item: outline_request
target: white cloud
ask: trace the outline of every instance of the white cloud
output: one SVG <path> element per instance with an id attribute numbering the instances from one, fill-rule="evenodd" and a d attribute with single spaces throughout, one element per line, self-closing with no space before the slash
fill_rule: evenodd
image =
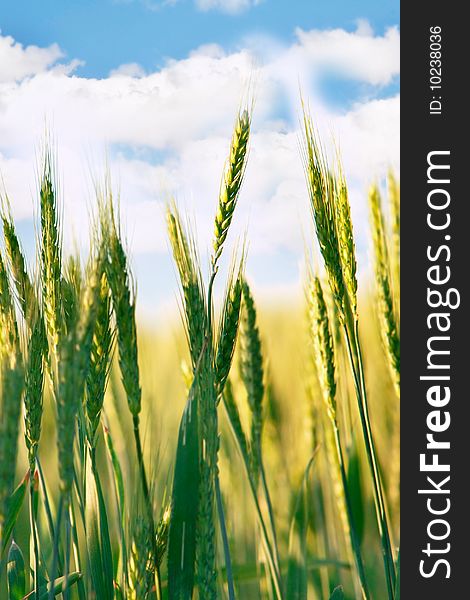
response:
<path id="1" fill-rule="evenodd" d="M 194 217 L 204 249 L 209 246 L 215 203 L 234 118 L 242 93 L 255 71 L 256 102 L 250 156 L 245 183 L 231 235 L 241 234 L 249 227 L 250 272 L 268 285 L 287 285 L 298 280 L 298 273 L 272 272 L 273 266 L 290 260 L 296 269 L 303 252 L 303 235 L 311 231 L 308 204 L 299 151 L 299 79 L 318 125 L 328 139 L 332 131 L 341 147 L 362 259 L 366 249 L 366 206 L 364 193 L 369 181 L 384 174 L 390 165 L 399 167 L 399 97 L 365 100 L 339 112 L 324 102 L 315 85 L 317 71 L 329 66 L 344 76 L 373 85 L 385 84 L 398 74 L 398 30 L 390 29 L 382 36 L 375 36 L 368 25 L 360 22 L 357 31 L 298 31 L 296 41 L 288 48 L 268 41 L 248 41 L 244 50 L 228 53 L 215 44 L 195 49 L 185 60 L 170 60 L 160 71 L 145 74 L 138 65 L 123 65 L 102 80 L 83 78 L 72 73 L 73 63 L 61 67 L 62 53 L 58 47 L 30 50 L 0 35 L 0 64 L 4 64 L 2 52 L 15 51 L 16 66 L 0 72 L 0 166 L 17 219 L 32 217 L 36 185 L 37 151 L 47 120 L 57 140 L 61 194 L 64 205 L 64 218 L 79 239 L 86 239 L 92 196 L 90 165 L 98 178 L 107 146 L 113 179 L 120 187 L 123 218 L 138 270 L 140 255 L 151 253 L 168 254 L 163 215 L 163 204 L 171 194 Z"/>
<path id="2" fill-rule="evenodd" d="M 217 10 L 231 14 L 237 14 L 259 4 L 263 0 L 195 0 L 196 5 L 201 11 Z"/>
<path id="3" fill-rule="evenodd" d="M 54 128 L 63 140 L 79 145 L 85 143 L 115 143 L 150 146 L 154 148 L 177 148 L 190 139 L 203 136 L 232 120 L 246 74 L 250 72 L 251 62 L 247 52 L 242 52 L 220 58 L 198 53 L 185 60 L 171 61 L 160 71 L 140 78 L 121 72 L 123 76 L 106 78 L 101 80 L 66 76 L 53 70 L 41 73 L 16 85 L 5 85 L 2 90 L 2 111 L 0 115 L 0 128 L 3 146 L 24 146 L 41 132 L 45 115 L 50 115 L 54 122 Z"/>
<path id="4" fill-rule="evenodd" d="M 343 29 L 319 30 L 305 31 L 299 28 L 296 31 L 296 42 L 281 51 L 278 45 L 269 42 L 269 39 L 261 38 L 259 43 L 253 42 L 262 61 L 268 60 L 272 71 L 284 74 L 284 78 L 289 78 L 291 87 L 295 80 L 297 89 L 299 80 L 305 82 L 320 78 L 324 73 L 337 75 L 345 79 L 358 81 L 377 86 L 388 85 L 400 72 L 400 37 L 398 29 L 394 27 L 388 28 L 383 36 L 375 35 L 367 21 L 359 21 L 356 31 L 350 32 Z"/>
<path id="5" fill-rule="evenodd" d="M 306 31 L 298 28 L 297 33 L 299 45 L 310 65 L 337 73 L 348 79 L 365 81 L 375 85 L 383 85 L 389 83 L 394 76 L 398 75 L 400 62 L 400 37 L 397 27 L 390 28 L 386 31 L 384 36 L 375 36 L 367 22 L 359 21 L 356 32 L 348 32 L 342 29 L 338 29 L 322 31 L 318 30 Z"/>
<path id="6" fill-rule="evenodd" d="M 118 68 L 111 70 L 109 76 L 112 77 L 120 76 L 129 77 L 139 78 L 145 76 L 145 71 L 142 66 L 137 63 L 126 63 L 119 66 Z"/>
<path id="7" fill-rule="evenodd" d="M 20 81 L 26 77 L 35 75 L 44 72 L 62 58 L 63 54 L 58 45 L 54 44 L 46 48 L 42 48 L 32 45 L 25 47 L 16 41 L 10 36 L 2 36 L 0 31 L 0 83 L 16 81 Z"/>

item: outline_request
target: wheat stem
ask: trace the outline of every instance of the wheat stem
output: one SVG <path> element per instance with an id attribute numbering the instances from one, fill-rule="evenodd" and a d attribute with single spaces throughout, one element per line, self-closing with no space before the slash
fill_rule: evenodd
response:
<path id="1" fill-rule="evenodd" d="M 396 581 L 395 565 L 392 548 L 390 531 L 388 523 L 385 499 L 371 426 L 367 398 L 361 345 L 359 338 L 358 323 L 356 322 L 354 333 L 357 356 L 362 409 L 361 420 L 365 432 L 366 448 L 371 470 L 373 475 L 373 485 L 379 530 L 382 542 L 387 583 L 390 597 L 393 598 Z"/>
<path id="2" fill-rule="evenodd" d="M 346 521 L 345 534 L 350 540 L 358 573 L 362 597 L 365 599 L 369 598 L 368 586 L 360 547 L 358 540 L 357 531 L 350 496 L 337 417 L 336 394 L 337 389 L 335 375 L 336 365 L 334 345 L 327 308 L 321 283 L 318 277 L 313 277 L 310 287 L 309 299 L 310 311 L 310 323 L 313 339 L 313 347 L 318 378 L 323 398 L 327 411 L 327 415 L 334 441 L 332 452 L 336 459 L 332 468 L 339 467 L 341 483 L 341 494 L 335 494 L 337 500 L 340 517 L 344 512 L 344 505 L 346 508 Z M 330 438 L 327 436 L 327 447 Z"/>
<path id="3" fill-rule="evenodd" d="M 33 566 L 34 573 L 33 582 L 34 582 L 33 595 L 34 600 L 37 600 L 39 596 L 40 576 L 39 569 L 39 543 L 37 529 L 36 516 L 34 510 L 34 501 L 35 491 L 34 487 L 35 483 L 35 478 L 30 477 L 29 488 L 29 508 L 30 526 L 32 541 L 34 559 Z"/>
<path id="4" fill-rule="evenodd" d="M 232 564 L 226 525 L 222 496 L 220 486 L 220 481 L 217 473 L 215 480 L 215 490 L 217 509 L 219 517 L 219 523 L 221 530 L 221 534 L 223 546 L 225 562 L 227 581 L 228 592 L 229 600 L 235 600 L 234 582 L 233 575 Z"/>
<path id="5" fill-rule="evenodd" d="M 389 599 L 393 600 L 394 576 L 395 571 L 388 524 L 386 514 L 383 492 L 370 423 L 367 400 L 364 383 L 362 359 L 360 359 L 357 344 L 358 338 L 355 332 L 352 340 L 348 328 L 344 325 L 348 353 L 358 405 L 363 436 L 366 448 L 366 455 L 372 478 L 373 493 L 377 524 L 381 543 L 387 588 Z"/>
<path id="6" fill-rule="evenodd" d="M 362 599 L 367 600 L 370 596 L 361 550 L 356 527 L 351 499 L 349 491 L 349 487 L 343 453 L 339 429 L 336 424 L 333 428 L 337 458 L 339 463 L 342 483 L 344 491 L 344 496 L 348 515 L 350 534 L 350 538 L 355 558 L 356 565 L 361 586 Z"/>
<path id="7" fill-rule="evenodd" d="M 59 500 L 58 510 L 56 518 L 56 522 L 54 527 L 53 546 L 53 551 L 52 564 L 50 574 L 50 587 L 48 595 L 48 600 L 54 600 L 54 593 L 55 581 L 57 577 L 57 571 L 59 560 L 59 547 L 60 531 L 62 524 L 62 518 L 64 510 L 65 501 L 65 493 L 61 492 Z"/>
<path id="8" fill-rule="evenodd" d="M 230 425 L 240 453 L 250 488 L 251 494 L 255 505 L 256 513 L 261 532 L 261 537 L 268 564 L 269 571 L 276 595 L 277 600 L 283 600 L 281 573 L 277 568 L 275 555 L 270 541 L 267 527 L 263 516 L 258 497 L 257 484 L 254 480 L 251 465 L 250 455 L 247 442 L 240 419 L 237 407 L 233 397 L 230 384 L 228 385 L 223 396 L 224 406 L 226 410 Z"/>
<path id="9" fill-rule="evenodd" d="M 70 590 L 68 582 L 70 571 L 71 545 L 71 532 L 70 513 L 68 508 L 65 513 L 65 567 L 63 589 L 63 600 L 69 600 L 70 596 Z"/>

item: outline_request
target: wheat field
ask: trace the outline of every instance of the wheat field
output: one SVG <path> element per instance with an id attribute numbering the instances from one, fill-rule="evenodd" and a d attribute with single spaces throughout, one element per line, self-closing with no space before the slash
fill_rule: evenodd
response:
<path id="1" fill-rule="evenodd" d="M 207 274 L 189 221 L 172 201 L 166 208 L 168 236 L 180 287 L 179 308 L 182 317 L 155 330 L 139 322 L 136 311 L 138 297 L 118 208 L 109 176 L 97 187 L 88 259 L 64 254 L 54 152 L 45 144 L 38 190 L 37 254 L 33 265 L 27 263 L 11 212 L 12 198 L 2 191 L 3 240 L 0 257 L 0 599 L 98 599 L 242 600 L 379 599 L 399 600 L 399 400 L 400 378 L 399 294 L 399 183 L 390 172 L 385 195 L 375 183 L 369 190 L 372 272 L 359 280 L 347 182 L 338 157 L 329 160 L 306 108 L 299 161 L 303 161 L 306 178 L 305 193 L 311 204 L 312 238 L 307 241 L 303 302 L 276 306 L 260 304 L 246 275 L 250 252 L 227 235 L 243 196 L 243 179 L 249 155 L 252 109 L 250 105 L 238 113 L 218 196 L 214 201 L 214 230 Z M 214 285 L 226 287 L 221 301 L 214 292 Z"/>

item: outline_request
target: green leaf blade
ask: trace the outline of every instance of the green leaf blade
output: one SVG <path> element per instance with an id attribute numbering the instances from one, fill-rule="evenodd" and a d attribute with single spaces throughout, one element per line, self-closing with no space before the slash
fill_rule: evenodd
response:
<path id="1" fill-rule="evenodd" d="M 307 600 L 308 586 L 308 567 L 307 544 L 308 520 L 308 480 L 310 469 L 314 459 L 313 457 L 309 462 L 305 470 L 300 489 L 297 497 L 294 514 L 292 520 L 289 541 L 289 551 L 286 588 L 287 592 L 286 597 L 290 600 Z"/>
<path id="2" fill-rule="evenodd" d="M 168 546 L 168 591 L 170 600 L 191 600 L 193 592 L 195 573 L 196 549 L 196 533 L 199 497 L 199 450 L 197 385 L 195 380 L 190 390 L 188 400 L 180 424 L 173 485 Z"/>
<path id="3" fill-rule="evenodd" d="M 21 600 L 24 596 L 26 592 L 26 586 L 25 565 L 23 555 L 18 545 L 12 540 L 9 551 L 7 561 L 8 600 Z"/>

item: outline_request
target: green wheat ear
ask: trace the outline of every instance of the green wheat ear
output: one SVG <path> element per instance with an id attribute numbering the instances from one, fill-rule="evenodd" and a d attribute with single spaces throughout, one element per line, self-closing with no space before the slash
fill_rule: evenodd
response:
<path id="1" fill-rule="evenodd" d="M 3 224 L 3 231 L 5 243 L 5 248 L 9 263 L 10 270 L 15 286 L 19 303 L 24 317 L 29 324 L 35 313 L 38 301 L 36 291 L 30 278 L 27 269 L 25 257 L 18 238 L 13 220 L 11 215 L 10 204 L 7 196 L 0 193 L 0 197 L 2 204 L 1 216 Z"/>
<path id="2" fill-rule="evenodd" d="M 336 396 L 335 363 L 333 340 L 331 332 L 326 304 L 321 283 L 318 277 L 314 276 L 311 281 L 309 293 L 309 300 L 310 324 L 313 342 L 314 355 L 317 374 L 322 394 L 323 399 L 326 405 L 329 418 L 334 422 L 336 421 Z"/>
<path id="3" fill-rule="evenodd" d="M 64 323 L 67 331 L 73 327 L 79 316 L 80 305 L 80 301 L 83 285 L 83 277 L 82 268 L 79 253 L 70 255 L 64 263 L 62 283 L 62 303 Z"/>
<path id="4" fill-rule="evenodd" d="M 40 245 L 43 294 L 43 304 L 44 318 L 49 342 L 50 356 L 56 356 L 60 333 L 62 329 L 62 243 L 58 213 L 56 188 L 54 179 L 53 158 L 50 149 L 46 148 L 44 155 L 43 168 L 40 185 L 41 244 Z"/>
<path id="5" fill-rule="evenodd" d="M 257 313 L 252 293 L 247 281 L 243 281 L 242 289 L 243 295 L 243 309 L 241 326 L 240 349 L 240 375 L 246 389 L 251 415 L 251 428 L 252 466 L 256 479 L 259 473 L 261 453 L 261 442 L 263 423 L 264 374 L 260 335 L 257 323 Z"/>
<path id="6" fill-rule="evenodd" d="M 27 356 L 25 368 L 25 391 L 24 398 L 25 412 L 24 416 L 25 432 L 25 441 L 28 452 L 29 465 L 31 474 L 34 474 L 37 453 L 41 431 L 43 408 L 44 374 L 44 362 L 47 349 L 47 340 L 42 315 L 39 311 L 32 325 L 27 345 Z"/>
<path id="7" fill-rule="evenodd" d="M 319 247 L 324 261 L 331 290 L 337 306 L 340 319 L 345 319 L 345 284 L 343 276 L 341 253 L 345 251 L 345 240 L 344 238 L 340 250 L 340 241 L 338 237 L 337 217 L 341 215 L 346 221 L 344 196 L 342 200 L 339 192 L 341 188 L 337 183 L 334 176 L 329 169 L 324 152 L 320 144 L 310 116 L 304 107 L 303 124 L 303 158 L 308 190 Z M 340 197 L 341 201 L 337 202 L 335 195 Z M 346 233 L 346 239 L 350 236 Z"/>
<path id="8" fill-rule="evenodd" d="M 153 569 L 151 530 L 147 520 L 141 516 L 136 516 L 133 521 L 132 534 L 132 538 L 128 563 L 128 569 L 129 591 L 128 596 L 129 600 L 138 600 L 152 597 L 152 589 L 154 584 Z"/>
<path id="9" fill-rule="evenodd" d="M 338 244 L 344 283 L 349 299 L 353 315 L 356 321 L 358 317 L 357 310 L 357 267 L 353 229 L 350 206 L 346 182 L 340 165 L 339 172 L 336 176 L 333 188 L 336 226 L 338 240 Z"/>
<path id="10" fill-rule="evenodd" d="M 158 524 L 155 535 L 156 535 L 156 544 L 157 550 L 156 561 L 158 566 L 160 567 L 163 561 L 163 558 L 167 549 L 171 511 L 171 506 L 167 505 L 163 512 Z"/>
<path id="11" fill-rule="evenodd" d="M 215 266 L 222 252 L 235 209 L 243 180 L 247 163 L 248 149 L 251 125 L 251 117 L 249 112 L 246 108 L 238 114 L 232 138 L 229 156 L 225 168 L 220 189 L 218 206 L 215 219 L 212 263 Z"/>
<path id="12" fill-rule="evenodd" d="M 91 349 L 90 366 L 87 378 L 87 392 L 86 411 L 88 423 L 88 436 L 90 445 L 94 449 L 96 442 L 96 437 L 101 415 L 111 362 L 114 337 L 114 332 L 111 325 L 111 299 L 108 281 L 105 272 L 101 278 L 97 314 Z"/>
<path id="13" fill-rule="evenodd" d="M 238 334 L 242 300 L 244 260 L 243 257 L 237 271 L 233 270 L 232 271 L 226 291 L 219 329 L 218 341 L 215 353 L 215 366 L 217 393 L 220 400 L 229 374 L 235 349 Z"/>
<path id="14" fill-rule="evenodd" d="M 21 409 L 21 400 L 24 384 L 24 373 L 14 306 L 9 284 L 9 280 L 2 254 L 0 252 L 0 549 L 3 542 L 2 535 L 6 516 L 7 502 L 13 488 L 17 455 L 17 447 Z"/>
<path id="15" fill-rule="evenodd" d="M 183 226 L 179 212 L 175 203 L 171 203 L 167 208 L 166 214 L 168 234 L 179 276 L 184 307 L 184 322 L 189 345 L 193 372 L 195 371 L 201 355 L 208 325 L 204 285 L 203 285 L 195 243 L 188 235 Z"/>
<path id="16" fill-rule="evenodd" d="M 399 395 L 400 383 L 400 338 L 397 321 L 395 302 L 393 295 L 393 288 L 389 253 L 387 244 L 385 224 L 382 209 L 380 192 L 376 184 L 370 188 L 369 197 L 372 233 L 374 252 L 374 262 L 377 298 L 377 306 L 382 340 L 387 356 L 391 374 L 397 394 Z"/>
<path id="17" fill-rule="evenodd" d="M 118 357 L 122 381 L 126 394 L 129 409 L 134 419 L 138 419 L 141 409 L 141 401 L 142 393 L 140 383 L 140 375 L 138 357 L 136 314 L 136 298 L 135 287 L 129 267 L 120 232 L 116 222 L 111 191 L 106 189 L 106 203 L 103 207 L 108 211 L 108 217 L 102 210 L 102 233 L 107 255 L 105 270 L 111 293 L 112 303 L 117 325 L 117 335 Z"/>
<path id="18" fill-rule="evenodd" d="M 391 261 L 392 265 L 394 289 L 394 297 L 396 301 L 396 308 L 399 312 L 400 296 L 400 184 L 391 169 L 388 175 L 388 194 L 390 206 L 391 225 L 392 235 Z M 397 314 L 397 319 L 399 322 L 399 314 Z"/>

